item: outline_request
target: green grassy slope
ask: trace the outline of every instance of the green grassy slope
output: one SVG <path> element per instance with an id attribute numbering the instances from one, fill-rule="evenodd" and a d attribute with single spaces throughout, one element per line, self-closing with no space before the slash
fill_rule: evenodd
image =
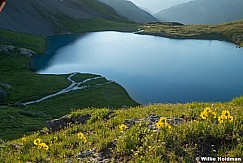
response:
<path id="1" fill-rule="evenodd" d="M 143 26 L 140 27 L 144 29 L 144 32 L 139 34 L 148 34 L 160 36 L 165 37 L 180 39 L 205 39 L 222 40 L 232 42 L 238 45 L 243 46 L 243 20 L 238 20 L 240 21 L 236 21 L 217 25 L 182 25 L 175 23 L 161 23 L 147 24 Z"/>
<path id="2" fill-rule="evenodd" d="M 115 21 L 98 18 L 92 19 L 86 19 L 74 20 L 70 19 L 67 17 L 62 17 L 62 19 L 61 20 L 64 27 L 64 28 L 73 33 L 91 32 L 98 31 L 106 31 L 110 30 L 121 31 L 136 31 L 138 26 L 138 24 L 133 24 L 128 22 L 122 21 Z"/>
<path id="3" fill-rule="evenodd" d="M 32 135 L 24 137 L 20 139 L 8 142 L 3 142 L 0 152 L 0 162 L 7 162 L 64 162 L 69 160 L 75 163 L 101 160 L 120 162 L 147 162 L 152 163 L 165 162 L 194 162 L 197 156 L 228 157 L 235 157 L 243 159 L 243 119 L 242 115 L 243 103 L 243 98 L 238 98 L 228 103 L 216 103 L 213 105 L 209 103 L 168 104 L 160 104 L 131 108 L 114 110 L 113 114 L 108 108 L 85 109 L 77 110 L 70 115 L 70 117 L 76 117 L 87 114 L 92 115 L 86 124 L 80 125 L 76 124 L 70 125 L 66 128 L 58 132 L 42 135 L 38 132 Z M 152 115 L 151 114 L 166 118 L 166 123 L 158 122 L 159 118 L 149 119 L 143 119 Z M 39 138 L 46 147 L 46 149 L 34 144 L 34 140 Z M 221 122 L 218 118 L 223 116 L 225 111 L 229 111 L 230 114 Z M 208 106 L 210 108 L 202 118 L 200 115 Z M 88 150 L 93 151 L 89 155 Z M 161 124 L 160 126 L 155 124 Z"/>
<path id="4" fill-rule="evenodd" d="M 98 86 L 93 85 L 97 83 L 88 83 L 92 86 L 89 88 L 60 95 L 36 104 L 24 106 L 16 106 L 15 104 L 19 102 L 35 100 L 47 95 L 58 92 L 71 84 L 67 79 L 68 75 L 42 75 L 29 71 L 29 57 L 19 55 L 17 49 L 8 54 L 0 52 L 0 83 L 8 83 L 12 88 L 8 88 L 0 87 L 0 89 L 7 91 L 9 95 L 5 97 L 1 97 L 0 102 L 5 105 L 0 107 L 0 126 L 0 139 L 11 139 L 19 137 L 26 133 L 35 131 L 42 128 L 47 120 L 59 117 L 69 113 L 73 108 L 98 107 L 105 107 L 116 108 L 125 105 L 132 106 L 139 105 L 134 101 L 132 100 L 124 89 L 116 83 L 112 83 L 108 85 Z M 13 45 L 20 48 L 28 48 L 40 53 L 43 52 L 45 44 L 45 38 L 26 34 L 13 32 L 4 30 L 0 30 L 1 35 L 0 36 L 1 40 L 0 45 Z M 85 74 L 77 74 L 74 79 L 78 81 L 87 78 Z M 98 75 L 88 75 L 94 77 Z"/>

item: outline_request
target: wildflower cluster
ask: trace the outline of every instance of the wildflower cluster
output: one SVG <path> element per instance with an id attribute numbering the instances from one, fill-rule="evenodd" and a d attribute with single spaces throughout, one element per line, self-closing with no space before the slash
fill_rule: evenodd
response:
<path id="1" fill-rule="evenodd" d="M 47 144 L 42 142 L 42 140 L 38 138 L 34 140 L 34 145 L 38 146 L 40 149 L 43 149 L 47 151 L 49 148 Z"/>
<path id="2" fill-rule="evenodd" d="M 171 125 L 167 123 L 167 118 L 163 117 L 162 116 L 156 124 L 156 128 L 161 129 L 162 128 L 166 128 L 171 129 Z"/>
<path id="3" fill-rule="evenodd" d="M 121 131 L 125 131 L 128 127 L 124 124 L 123 124 L 119 125 L 120 132 Z"/>
<path id="4" fill-rule="evenodd" d="M 202 111 L 200 115 L 201 117 L 201 118 L 205 120 L 205 119 L 210 118 L 215 118 L 213 119 L 217 118 L 217 116 L 216 112 L 214 112 L 211 108 L 207 107 L 206 107 L 203 112 Z"/>
<path id="5" fill-rule="evenodd" d="M 87 141 L 87 139 L 85 135 L 81 132 L 80 131 L 77 135 L 79 139 L 81 139 L 85 144 Z"/>
<path id="6" fill-rule="evenodd" d="M 220 123 L 224 123 L 222 122 L 227 121 L 231 123 L 233 122 L 233 116 L 231 116 L 229 111 L 228 110 L 224 110 L 224 112 L 223 110 L 221 116 L 218 117 L 218 122 Z"/>

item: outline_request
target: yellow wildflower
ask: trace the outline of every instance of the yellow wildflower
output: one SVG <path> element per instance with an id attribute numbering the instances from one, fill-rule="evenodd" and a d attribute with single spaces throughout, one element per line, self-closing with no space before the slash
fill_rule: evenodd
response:
<path id="1" fill-rule="evenodd" d="M 161 122 L 157 122 L 156 124 L 156 128 L 160 129 L 161 128 L 163 124 Z"/>
<path id="2" fill-rule="evenodd" d="M 121 124 L 120 126 L 119 124 L 119 129 L 122 131 L 126 130 L 128 128 L 125 124 Z"/>
<path id="3" fill-rule="evenodd" d="M 227 120 L 227 116 L 224 115 L 226 114 L 222 114 L 221 117 L 223 120 Z"/>
<path id="4" fill-rule="evenodd" d="M 49 149 L 48 145 L 47 145 L 44 143 L 40 143 L 38 146 L 38 147 L 47 151 Z"/>
<path id="5" fill-rule="evenodd" d="M 226 119 L 230 116 L 230 112 L 228 110 L 224 110 L 223 112 L 222 110 L 222 116 L 223 114 L 226 118 Z"/>
<path id="6" fill-rule="evenodd" d="M 233 116 L 229 116 L 228 119 L 231 124 L 233 121 Z"/>
<path id="7" fill-rule="evenodd" d="M 44 149 L 47 151 L 49 148 L 47 145 L 44 145 L 43 148 Z"/>
<path id="8" fill-rule="evenodd" d="M 171 129 L 171 125 L 167 124 L 167 128 L 170 129 Z"/>
<path id="9" fill-rule="evenodd" d="M 218 118 L 218 122 L 221 123 L 223 123 L 224 119 L 222 116 L 219 116 Z"/>
<path id="10" fill-rule="evenodd" d="M 208 117 L 208 113 L 204 111 L 203 113 L 202 111 L 200 115 L 202 119 L 206 119 Z"/>
<path id="11" fill-rule="evenodd" d="M 84 141 L 85 144 L 87 141 L 86 137 L 85 136 L 82 132 L 79 132 L 78 134 L 78 138 Z"/>
<path id="12" fill-rule="evenodd" d="M 162 123 L 166 123 L 167 118 L 166 117 L 162 117 L 158 120 Z"/>
<path id="13" fill-rule="evenodd" d="M 34 145 L 39 145 L 41 142 L 41 140 L 42 139 L 38 138 L 34 140 Z"/>
<path id="14" fill-rule="evenodd" d="M 24 136 L 21 140 L 23 141 L 21 142 L 25 142 L 27 140 Z"/>
<path id="15" fill-rule="evenodd" d="M 152 147 L 150 146 L 148 146 L 149 151 L 153 150 L 152 149 Z"/>
<path id="16" fill-rule="evenodd" d="M 54 140 L 58 140 L 58 139 L 55 135 L 53 138 Z"/>
<path id="17" fill-rule="evenodd" d="M 161 121 L 158 121 L 156 124 L 156 128 L 161 129 L 162 128 L 166 128 L 171 129 L 171 125 L 169 125 L 169 124 L 165 122 L 165 123 Z"/>
<path id="18" fill-rule="evenodd" d="M 204 112 L 208 113 L 212 112 L 211 108 L 207 107 L 204 109 Z"/>
<path id="19" fill-rule="evenodd" d="M 211 111 L 213 112 L 209 113 L 211 114 L 213 118 L 217 118 L 217 116 L 216 112 Z"/>

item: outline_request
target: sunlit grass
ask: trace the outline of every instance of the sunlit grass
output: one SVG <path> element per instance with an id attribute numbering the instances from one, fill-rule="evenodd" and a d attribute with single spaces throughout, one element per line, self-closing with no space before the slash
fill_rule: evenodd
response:
<path id="1" fill-rule="evenodd" d="M 197 39 L 218 40 L 222 40 L 232 42 L 242 47 L 243 43 L 243 20 L 238 20 L 240 21 L 236 21 L 217 25 L 183 25 L 175 23 L 155 23 L 147 24 L 140 27 L 144 29 L 144 33 L 141 34 L 150 34 L 155 35 L 172 38 L 185 39 L 187 38 L 192 39 Z"/>
<path id="2" fill-rule="evenodd" d="M 109 153 L 111 157 L 121 162 L 193 162 L 197 156 L 212 156 L 243 157 L 242 151 L 243 147 L 243 122 L 242 109 L 243 105 L 238 105 L 232 101 L 231 103 L 214 103 L 216 104 L 204 103 L 172 104 L 158 104 L 132 108 L 114 110 L 112 113 L 107 108 L 99 109 L 87 109 L 74 111 L 70 116 L 77 116 L 89 113 L 92 117 L 85 125 L 70 124 L 64 129 L 55 133 L 51 133 L 42 135 L 38 132 L 32 135 L 16 140 L 2 143 L 0 150 L 0 162 L 37 162 L 64 162 L 68 160 L 85 162 L 89 160 L 89 157 L 77 158 L 78 153 L 89 150 L 96 149 L 96 152 L 105 151 Z M 149 122 L 145 120 L 140 120 L 149 116 L 151 114 L 155 114 L 160 116 L 161 118 L 155 122 L 155 128 L 151 128 Z M 182 118 L 184 123 L 178 124 L 171 124 L 169 118 Z M 137 120 L 136 123 L 130 126 L 124 124 L 124 120 Z M 220 118 L 217 117 L 222 117 L 222 123 Z"/>

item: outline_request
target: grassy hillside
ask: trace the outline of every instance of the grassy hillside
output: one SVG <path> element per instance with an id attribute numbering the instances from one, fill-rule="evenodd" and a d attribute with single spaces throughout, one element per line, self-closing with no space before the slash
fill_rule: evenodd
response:
<path id="1" fill-rule="evenodd" d="M 199 103 L 177 104 L 160 104 L 124 109 L 125 108 L 112 111 L 106 108 L 83 109 L 72 112 L 69 116 L 69 118 L 85 117 L 90 116 L 85 124 L 69 124 L 63 129 L 59 131 L 47 134 L 48 130 L 44 129 L 46 133 L 44 131 L 12 141 L 1 143 L 0 154 L 0 162 L 71 162 L 75 163 L 82 162 L 96 162 L 100 161 L 109 162 L 148 162 L 152 163 L 165 162 L 195 162 L 196 158 L 201 156 L 222 157 L 229 157 L 240 158 L 242 163 L 243 155 L 243 118 L 242 114 L 243 104 L 243 98 L 238 98 L 229 103 Z"/>
<path id="2" fill-rule="evenodd" d="M 155 23 L 147 24 L 140 27 L 145 30 L 139 34 L 147 34 L 159 36 L 172 38 L 179 39 L 197 39 L 218 40 L 222 40 L 234 43 L 238 45 L 243 46 L 243 20 L 238 20 L 240 21 L 236 21 L 217 25 L 185 25 L 177 23 Z"/>
<path id="3" fill-rule="evenodd" d="M 6 83 L 10 85 L 10 89 L 0 85 L 0 89 L 5 91 L 9 94 L 6 96 L 0 96 L 0 120 L 0 139 L 13 139 L 21 136 L 26 133 L 36 131 L 44 126 L 47 120 L 59 117 L 69 113 L 73 108 L 102 107 L 116 108 L 124 105 L 131 106 L 135 106 L 139 104 L 132 100 L 124 89 L 116 83 L 111 83 L 108 85 L 94 86 L 101 81 L 96 80 L 91 83 L 86 83 L 90 85 L 89 88 L 71 92 L 54 97 L 33 105 L 18 106 L 20 102 L 36 100 L 50 94 L 55 93 L 65 88 L 71 84 L 67 79 L 68 75 L 42 75 L 29 71 L 29 57 L 20 55 L 17 47 L 31 49 L 39 53 L 43 52 L 45 44 L 45 39 L 46 38 L 27 34 L 13 32 L 5 30 L 0 30 L 0 46 L 10 45 L 14 45 L 16 49 L 10 53 L 0 52 L 0 83 Z M 73 80 L 77 81 L 84 80 L 91 77 L 95 77 L 98 75 L 77 74 L 79 75 L 74 76 Z M 103 81 L 107 81 L 104 77 Z"/>

